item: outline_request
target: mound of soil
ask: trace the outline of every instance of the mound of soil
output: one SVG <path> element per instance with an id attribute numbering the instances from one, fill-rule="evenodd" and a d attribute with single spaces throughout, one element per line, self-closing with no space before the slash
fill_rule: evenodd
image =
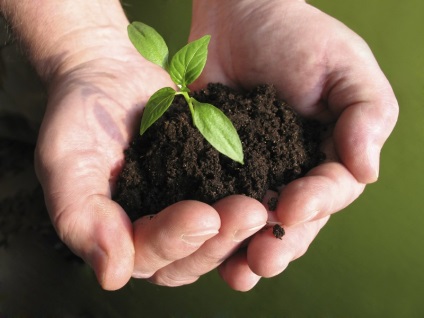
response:
<path id="1" fill-rule="evenodd" d="M 125 153 L 125 165 L 118 179 L 116 192 L 114 198 L 126 211 L 133 220 L 143 215 L 153 214 L 178 201 L 190 199 L 197 200 L 211 204 L 224 197 L 234 194 L 243 194 L 256 199 L 261 200 L 268 189 L 275 190 L 280 186 L 300 177 L 323 160 L 324 155 L 319 150 L 321 128 L 318 123 L 300 117 L 284 102 L 277 99 L 275 87 L 267 85 L 262 85 L 248 92 L 239 92 L 220 84 L 211 84 L 205 89 L 193 94 L 198 101 L 212 104 L 219 108 L 230 118 L 238 132 L 243 145 L 244 157 L 244 166 L 217 152 L 203 137 L 193 125 L 189 109 L 182 97 L 178 96 L 167 112 L 141 136 L 136 136 Z"/>

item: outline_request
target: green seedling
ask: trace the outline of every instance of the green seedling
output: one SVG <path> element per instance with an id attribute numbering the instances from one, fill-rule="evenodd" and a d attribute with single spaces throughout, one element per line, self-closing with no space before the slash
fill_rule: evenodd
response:
<path id="1" fill-rule="evenodd" d="M 145 107 L 140 126 L 140 135 L 143 135 L 146 130 L 163 115 L 170 106 L 177 95 L 182 95 L 186 101 L 190 110 L 194 125 L 211 145 L 220 152 L 233 160 L 243 164 L 243 153 L 241 141 L 235 128 L 229 118 L 219 109 L 211 104 L 199 102 L 190 96 L 188 86 L 196 80 L 202 72 L 206 63 L 210 36 L 206 35 L 201 38 L 186 45 L 175 54 L 169 62 L 169 53 L 167 45 L 159 33 L 149 26 L 140 22 L 134 22 L 128 26 L 128 34 L 131 41 L 140 54 L 145 58 L 166 70 L 179 90 L 168 87 L 161 88 L 151 96 Z"/>

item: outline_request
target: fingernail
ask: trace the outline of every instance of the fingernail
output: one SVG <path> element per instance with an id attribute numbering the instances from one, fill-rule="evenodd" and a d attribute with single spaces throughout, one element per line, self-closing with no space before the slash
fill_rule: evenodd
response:
<path id="1" fill-rule="evenodd" d="M 200 232 L 184 234 L 181 237 L 182 240 L 187 243 L 193 245 L 200 245 L 204 243 L 207 239 L 208 240 L 220 232 L 217 230 L 212 230 L 208 231 Z"/>
<path id="2" fill-rule="evenodd" d="M 87 257 L 86 261 L 91 267 L 94 271 L 98 280 L 101 285 L 104 279 L 105 270 L 107 266 L 108 257 L 105 251 L 99 247 L 95 247 L 89 254 Z"/>
<path id="3" fill-rule="evenodd" d="M 233 237 L 233 241 L 237 242 L 241 242 L 255 233 L 265 226 L 267 224 L 263 224 L 261 225 L 246 229 L 240 229 L 234 232 Z"/>
<path id="4" fill-rule="evenodd" d="M 151 275 L 149 274 L 143 273 L 136 270 L 134 270 L 133 274 L 132 272 L 132 277 L 136 279 L 145 279 L 151 277 Z"/>
<path id="5" fill-rule="evenodd" d="M 374 182 L 378 180 L 379 174 L 379 168 L 380 152 L 380 148 L 376 146 L 374 146 L 370 148 L 368 152 L 368 158 L 371 169 L 373 174 L 371 178 L 371 182 Z"/>

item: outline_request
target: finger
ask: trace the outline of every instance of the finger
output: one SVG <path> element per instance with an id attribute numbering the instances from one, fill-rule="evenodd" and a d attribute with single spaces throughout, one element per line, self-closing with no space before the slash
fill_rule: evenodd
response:
<path id="1" fill-rule="evenodd" d="M 267 212 L 263 205 L 258 201 L 248 197 L 239 195 L 235 195 L 223 199 L 214 204 L 213 206 L 219 214 L 221 221 L 221 226 L 219 234 L 209 240 L 198 250 L 188 257 L 180 260 L 164 268 L 155 274 L 151 279 L 155 283 L 163 285 L 170 285 L 174 286 L 197 280 L 200 276 L 212 270 L 218 266 L 236 250 L 244 240 L 250 237 L 265 225 L 267 218 Z"/>
<path id="2" fill-rule="evenodd" d="M 357 182 L 356 179 L 342 164 L 335 162 L 329 162 L 320 165 L 311 170 L 306 176 L 293 181 L 283 188 L 280 195 L 276 211 L 278 220 L 287 226 L 318 219 L 340 211 L 351 203 L 363 192 L 365 185 Z"/>
<path id="3" fill-rule="evenodd" d="M 247 261 L 247 256 L 246 249 L 242 249 L 238 251 L 238 252 L 231 256 L 223 263 L 218 267 L 220 275 L 225 282 L 233 289 L 239 291 L 248 291 L 252 289 L 259 281 L 261 277 L 254 273 L 250 268 Z"/>
<path id="4" fill-rule="evenodd" d="M 69 211 L 65 211 L 56 219 L 55 223 L 64 242 L 87 262 L 93 269 L 101 286 L 107 290 L 115 290 L 121 288 L 128 282 L 131 277 L 134 261 L 134 248 L 132 236 L 132 226 L 128 217 L 121 207 L 108 197 L 101 195 L 91 195 L 79 205 L 69 206 Z"/>
<path id="5" fill-rule="evenodd" d="M 135 222 L 134 227 L 134 236 L 136 253 L 133 277 L 140 278 L 148 278 L 155 274 L 158 270 L 172 263 L 177 260 L 184 258 L 193 253 L 209 239 L 218 233 L 220 226 L 220 219 L 218 213 L 210 206 L 204 203 L 197 201 L 181 201 L 165 209 L 153 217 L 144 217 Z"/>
<path id="6" fill-rule="evenodd" d="M 285 234 L 281 240 L 275 238 L 272 233 L 272 228 L 265 231 L 261 231 L 254 236 L 249 244 L 247 252 L 247 262 L 252 271 L 258 275 L 264 277 L 272 277 L 277 275 L 284 271 L 290 262 L 298 258 L 304 254 L 320 230 L 330 218 L 328 217 L 322 219 L 285 228 Z"/>

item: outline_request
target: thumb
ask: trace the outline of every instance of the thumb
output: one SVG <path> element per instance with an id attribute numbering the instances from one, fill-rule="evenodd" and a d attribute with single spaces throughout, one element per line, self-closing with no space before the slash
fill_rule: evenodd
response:
<path id="1" fill-rule="evenodd" d="M 115 202 L 110 199 L 108 179 L 103 178 L 104 174 L 93 175 L 93 170 L 79 167 L 62 161 L 60 167 L 54 164 L 47 166 L 36 161 L 36 170 L 44 190 L 46 205 L 55 228 L 62 241 L 76 254 L 85 260 L 93 269 L 101 286 L 107 290 L 115 290 L 124 286 L 131 277 L 133 271 L 134 259 L 133 231 L 131 222 L 123 209 Z"/>

